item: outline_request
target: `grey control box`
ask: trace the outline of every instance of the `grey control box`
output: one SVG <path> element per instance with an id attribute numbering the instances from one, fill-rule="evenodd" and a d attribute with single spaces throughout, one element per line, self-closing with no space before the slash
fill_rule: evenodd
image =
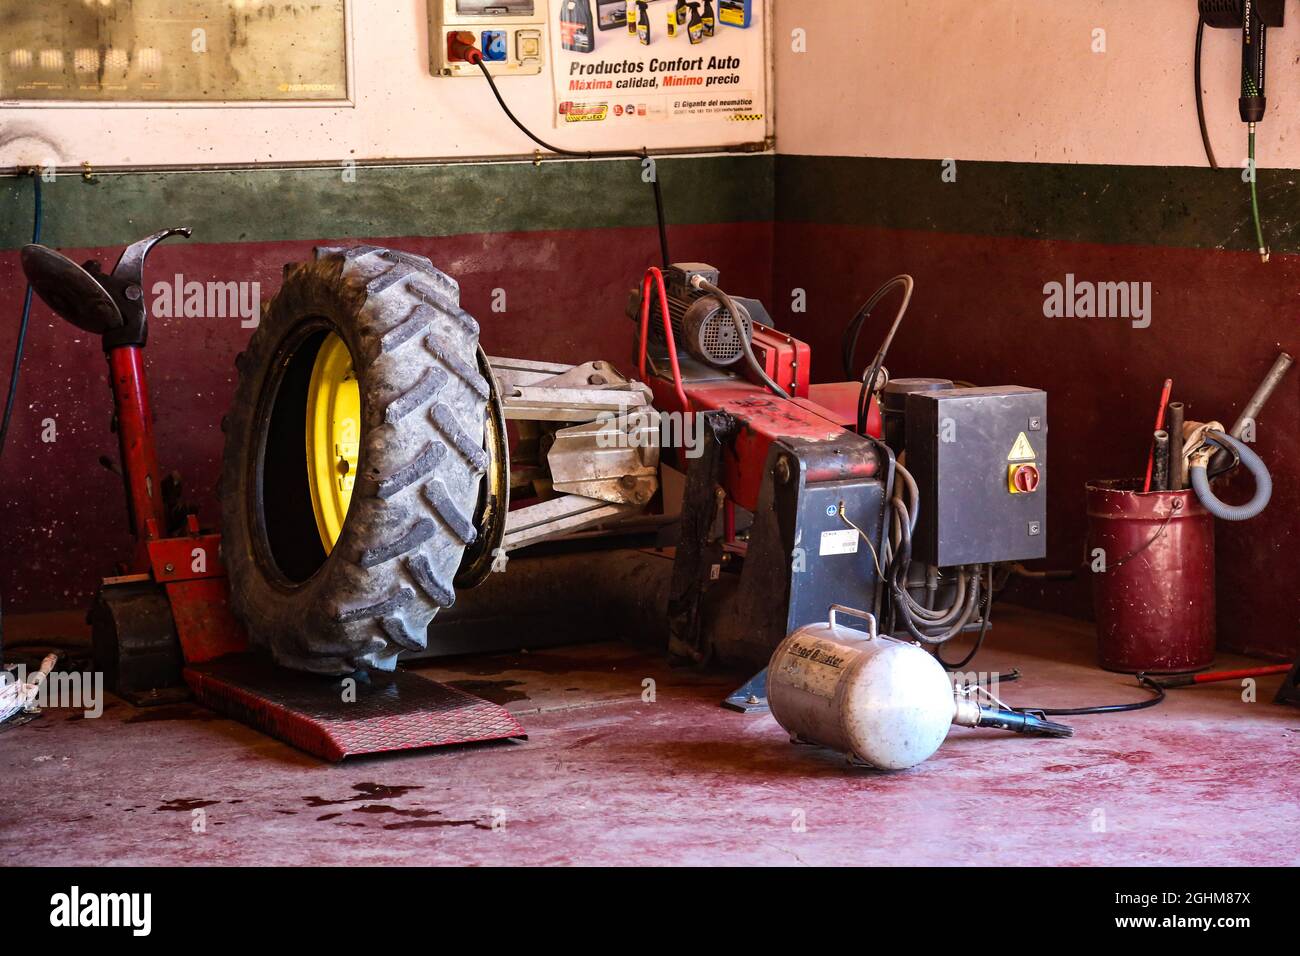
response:
<path id="1" fill-rule="evenodd" d="M 912 558 L 917 561 L 941 567 L 1036 559 L 1046 555 L 1047 424 L 1045 391 L 1017 386 L 957 388 L 911 393 L 906 399 L 906 467 L 916 480 L 920 494 L 920 513 L 913 537 Z"/>

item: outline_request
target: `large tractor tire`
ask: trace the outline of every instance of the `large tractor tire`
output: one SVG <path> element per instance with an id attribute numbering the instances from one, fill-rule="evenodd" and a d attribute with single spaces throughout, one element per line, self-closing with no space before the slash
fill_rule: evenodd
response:
<path id="1" fill-rule="evenodd" d="M 392 669 L 401 650 L 424 648 L 429 620 L 454 601 L 454 579 L 467 547 L 476 541 L 475 515 L 488 459 L 483 442 L 490 372 L 479 359 L 477 322 L 459 306 L 459 285 L 421 257 L 369 246 L 316 250 L 315 261 L 286 267 L 282 288 L 266 306 L 246 351 L 237 358 L 238 385 L 231 411 L 223 423 L 226 438 L 222 471 L 223 555 L 229 576 L 232 609 L 255 645 L 265 646 L 280 665 L 323 674 L 344 674 L 367 668 Z"/>

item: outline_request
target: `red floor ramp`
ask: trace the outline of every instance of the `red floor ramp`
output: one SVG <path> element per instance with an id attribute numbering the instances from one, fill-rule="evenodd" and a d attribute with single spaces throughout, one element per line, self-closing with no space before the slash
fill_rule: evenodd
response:
<path id="1" fill-rule="evenodd" d="M 238 653 L 185 668 L 184 677 L 199 703 L 332 763 L 351 756 L 510 739 L 526 739 L 526 731 L 505 708 L 411 672 L 370 672 L 366 679 L 356 679 L 354 687 L 341 678 L 328 678 L 284 669 L 253 653 Z"/>

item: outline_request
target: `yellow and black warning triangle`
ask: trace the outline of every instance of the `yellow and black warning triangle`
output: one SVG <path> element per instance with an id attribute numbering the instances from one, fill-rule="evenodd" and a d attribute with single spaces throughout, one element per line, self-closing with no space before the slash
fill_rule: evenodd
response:
<path id="1" fill-rule="evenodd" d="M 1007 457 L 1008 461 L 1031 460 L 1037 457 L 1024 431 L 1019 434 L 1011 450 Z"/>

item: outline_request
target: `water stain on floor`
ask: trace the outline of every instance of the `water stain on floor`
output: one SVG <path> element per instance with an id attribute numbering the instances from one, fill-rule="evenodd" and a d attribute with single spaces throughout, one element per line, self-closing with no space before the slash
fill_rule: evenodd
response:
<path id="1" fill-rule="evenodd" d="M 222 719 L 218 714 L 205 708 L 193 705 L 182 704 L 163 706 L 141 709 L 125 718 L 123 722 L 129 724 L 158 722 L 165 721 L 183 721 L 188 720 L 205 722 Z"/>
<path id="2" fill-rule="evenodd" d="M 371 782 L 364 782 L 353 785 L 352 789 L 359 792 L 357 794 L 339 799 L 329 799 L 316 795 L 302 796 L 308 807 L 317 808 L 370 800 L 386 800 L 399 798 L 414 790 L 424 789 L 421 785 L 383 785 Z"/>
<path id="3" fill-rule="evenodd" d="M 481 823 L 475 820 L 434 820 L 420 819 L 386 824 L 382 829 L 389 830 L 396 830 L 416 828 L 453 827 L 471 826 L 477 829 L 488 830 L 493 829 L 490 825 Z"/>
<path id="4" fill-rule="evenodd" d="M 218 804 L 219 800 L 205 800 L 194 798 L 176 798 L 165 802 L 154 809 L 158 811 L 167 811 L 186 812 Z"/>
<path id="5" fill-rule="evenodd" d="M 368 804 L 351 809 L 354 813 L 391 814 L 420 818 L 439 814 L 438 811 L 416 808 L 403 809 L 381 804 Z"/>
<path id="6" fill-rule="evenodd" d="M 493 703 L 504 705 L 512 702 L 529 699 L 529 695 L 513 688 L 524 686 L 523 682 L 514 680 L 458 680 L 447 682 L 449 685 Z"/>

